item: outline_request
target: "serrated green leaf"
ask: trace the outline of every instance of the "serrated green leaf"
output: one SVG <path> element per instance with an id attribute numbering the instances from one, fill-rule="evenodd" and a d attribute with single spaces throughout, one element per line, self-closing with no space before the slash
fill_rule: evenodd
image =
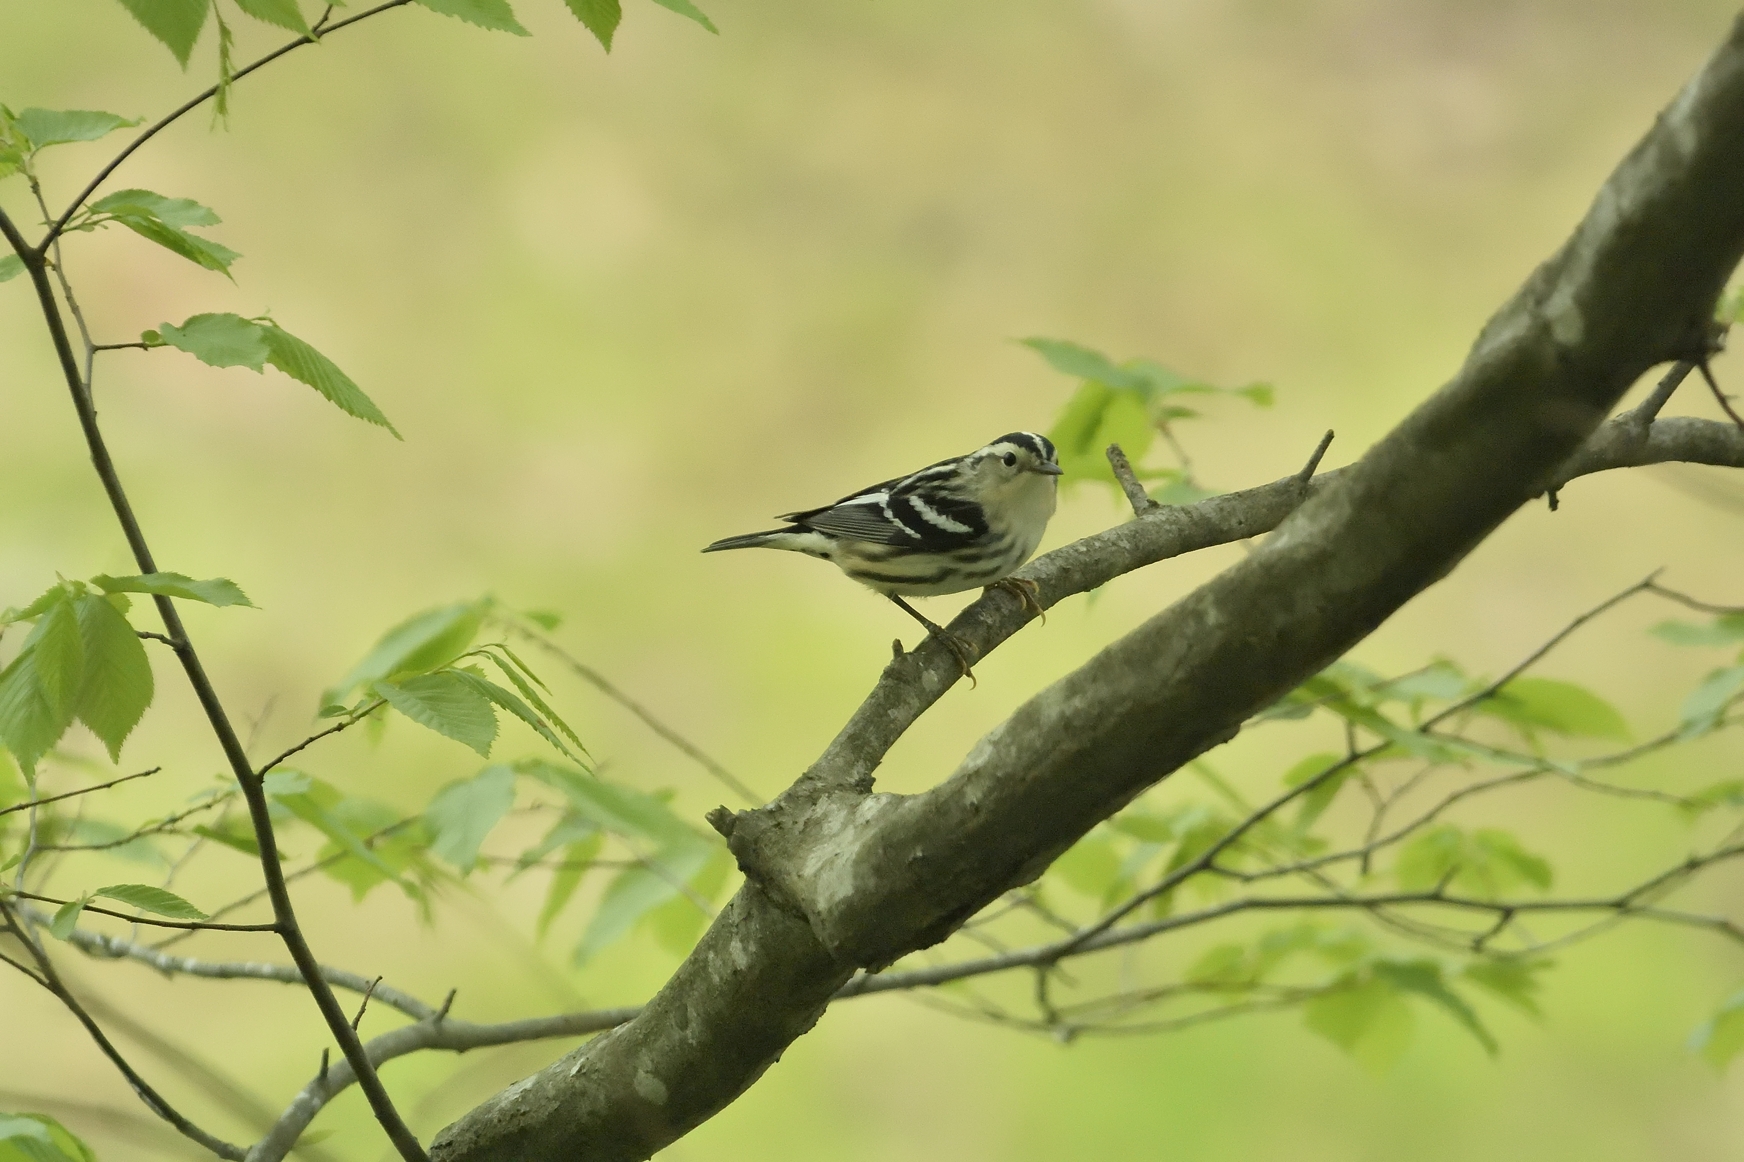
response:
<path id="1" fill-rule="evenodd" d="M 68 587 L 63 583 L 57 583 L 23 608 L 8 608 L 0 613 L 0 628 L 19 621 L 32 620 L 41 616 L 53 603 L 66 599 L 69 593 Z"/>
<path id="2" fill-rule="evenodd" d="M 1535 995 L 1542 985 L 1536 975 L 1552 966 L 1550 961 L 1534 961 L 1519 957 L 1503 957 L 1497 959 L 1474 961 L 1462 970 L 1464 976 L 1501 999 L 1533 1016 L 1542 1015 Z"/>
<path id="3" fill-rule="evenodd" d="M 229 267 L 242 255 L 220 244 L 163 223 L 155 217 L 130 212 L 115 215 L 115 220 L 141 236 L 205 268 L 229 275 Z"/>
<path id="4" fill-rule="evenodd" d="M 650 795 L 606 781 L 558 763 L 535 759 L 514 764 L 519 772 L 540 781 L 564 794 L 577 814 L 616 834 L 646 841 L 661 847 L 681 844 L 699 837 L 700 833 L 679 819 L 664 802 Z"/>
<path id="5" fill-rule="evenodd" d="M 77 622 L 65 590 L 58 587 L 32 606 L 43 605 L 43 610 L 21 649 L 0 675 L 0 742 L 18 761 L 27 777 L 33 777 L 36 762 L 57 742 L 71 724 L 76 708 L 78 683 L 83 661 Z M 68 655 L 73 650 L 79 654 L 77 667 Z M 46 649 L 40 649 L 46 635 L 50 640 Z"/>
<path id="6" fill-rule="evenodd" d="M 491 606 L 490 598 L 477 601 L 457 603 L 416 614 L 390 629 L 348 674 L 321 696 L 323 705 L 340 705 L 355 688 L 382 679 L 397 679 L 438 669 L 456 660 L 470 646 Z"/>
<path id="7" fill-rule="evenodd" d="M 273 323 L 260 324 L 262 334 L 269 351 L 266 361 L 294 379 L 311 387 L 347 414 L 384 428 L 398 439 L 403 438 L 368 396 L 334 363 L 310 345 Z"/>
<path id="8" fill-rule="evenodd" d="M 1740 991 L 1723 1003 L 1714 1016 L 1696 1029 L 1690 1038 L 1690 1049 L 1704 1058 L 1716 1071 L 1724 1072 L 1730 1063 L 1740 1052 L 1744 1052 L 1744 991 Z"/>
<path id="9" fill-rule="evenodd" d="M 220 826 L 195 825 L 192 829 L 195 834 L 258 860 L 260 852 L 257 839 L 251 827 L 239 821 L 228 821 Z"/>
<path id="10" fill-rule="evenodd" d="M 26 108 L 18 113 L 15 122 L 17 130 L 27 138 L 34 150 L 60 144 L 97 140 L 118 128 L 139 125 L 140 119 L 126 119 L 110 113 L 78 110 L 56 111 L 37 108 Z"/>
<path id="11" fill-rule="evenodd" d="M 1141 390 L 1151 385 L 1144 376 L 1120 367 L 1102 353 L 1073 342 L 1032 336 L 1019 342 L 1041 354 L 1053 368 L 1065 374 L 1105 385 L 1112 388 L 1122 387 Z"/>
<path id="12" fill-rule="evenodd" d="M 85 655 L 75 598 L 54 602 L 38 621 L 33 633 L 26 639 L 26 645 L 35 645 L 35 666 L 39 687 L 55 715 L 60 718 L 76 713 L 84 669 Z"/>
<path id="13" fill-rule="evenodd" d="M 92 583 L 107 593 L 146 593 L 198 601 L 218 607 L 242 606 L 253 607 L 243 591 L 232 581 L 222 578 L 198 580 L 174 572 L 159 572 L 150 574 L 116 577 L 101 575 L 92 578 Z"/>
<path id="14" fill-rule="evenodd" d="M 482 842 L 514 804 L 516 774 L 510 766 L 492 765 L 471 778 L 451 783 L 438 792 L 424 812 L 425 823 L 431 835 L 430 851 L 455 867 L 464 876 L 476 867 Z"/>
<path id="15" fill-rule="evenodd" d="M 661 848 L 648 858 L 647 865 L 628 868 L 619 873 L 608 886 L 594 915 L 572 955 L 572 962 L 578 967 L 625 935 L 642 919 L 657 907 L 682 894 L 679 884 L 687 884 L 701 872 L 718 846 L 695 834 L 683 841 Z"/>
<path id="16" fill-rule="evenodd" d="M 524 721 L 562 753 L 584 766 L 583 760 L 552 734 L 553 727 L 564 735 L 583 753 L 587 750 L 577 735 L 554 711 L 513 665 L 496 656 L 490 649 L 484 653 L 509 679 L 532 706 L 531 711 L 497 686 L 494 693 L 486 690 L 486 695 Z M 507 647 L 499 646 L 493 648 L 507 652 Z M 506 696 L 508 703 L 501 701 Z"/>
<path id="17" fill-rule="evenodd" d="M 143 644 L 125 617 L 107 599 L 87 593 L 75 599 L 77 621 L 83 644 L 84 662 L 76 715 L 104 744 L 112 761 L 118 761 L 121 746 L 148 708 L 155 694 L 152 669 Z"/>
<path id="18" fill-rule="evenodd" d="M 1389 981 L 1369 975 L 1348 974 L 1340 985 L 1309 1000 L 1303 1008 L 1306 1027 L 1334 1042 L 1373 1074 L 1382 1074 L 1395 1064 L 1409 1044 L 1414 1024 L 1410 1008 Z"/>
<path id="19" fill-rule="evenodd" d="M 653 0 L 658 4 L 697 22 L 712 33 L 718 34 L 718 30 L 708 17 L 698 9 L 688 0 Z"/>
<path id="20" fill-rule="evenodd" d="M 1685 700 L 1680 709 L 1680 717 L 1687 732 L 1712 729 L 1725 709 L 1744 689 L 1744 663 L 1711 672 L 1697 688 Z"/>
<path id="21" fill-rule="evenodd" d="M 242 11 L 258 20 L 297 32 L 307 34 L 311 31 L 295 0 L 235 0 Z"/>
<path id="22" fill-rule="evenodd" d="M 588 30 L 594 34 L 606 51 L 610 51 L 614 33 L 621 20 L 621 8 L 619 0 L 564 0 L 567 7 Z"/>
<path id="23" fill-rule="evenodd" d="M 133 907 L 172 919 L 197 921 L 207 919 L 207 914 L 176 894 L 160 887 L 142 884 L 116 884 L 94 890 L 90 896 L 112 899 Z"/>
<path id="24" fill-rule="evenodd" d="M 1571 737 L 1589 737 L 1628 740 L 1630 735 L 1622 717 L 1608 702 L 1581 686 L 1559 680 L 1527 676 L 1511 680 L 1491 697 L 1475 705 L 1476 712 L 1508 721 L 1529 733 L 1534 727 Z"/>
<path id="25" fill-rule="evenodd" d="M 472 748 L 483 757 L 487 757 L 498 730 L 496 715 L 489 700 L 477 688 L 468 675 L 452 670 L 443 670 L 398 681 L 382 681 L 372 684 L 371 690 L 402 714 L 416 722 Z"/>
<path id="26" fill-rule="evenodd" d="M 93 215 L 115 214 L 120 215 L 131 213 L 135 215 L 153 217 L 167 226 L 178 228 L 217 225 L 222 220 L 214 211 L 191 199 L 167 197 L 148 190 L 132 188 L 115 192 L 89 204 L 88 209 Z"/>
<path id="27" fill-rule="evenodd" d="M 270 355 L 262 326 L 231 313 L 207 313 L 190 317 L 179 327 L 164 322 L 157 330 L 164 344 L 186 351 L 211 366 L 222 368 L 242 366 L 260 373 Z"/>
<path id="28" fill-rule="evenodd" d="M 185 68 L 203 25 L 212 0 L 120 0 L 120 2 L 151 35 L 168 47 L 179 63 Z"/>
<path id="29" fill-rule="evenodd" d="M 603 841 L 603 833 L 595 830 L 592 834 L 563 848 L 564 866 L 555 869 L 537 920 L 535 930 L 537 938 L 543 940 L 551 924 L 571 899 L 591 861 L 596 858 Z"/>
<path id="30" fill-rule="evenodd" d="M 1477 1039 L 1487 1053 L 1494 1057 L 1499 1050 L 1499 1045 L 1467 1002 L 1449 987 L 1444 979 L 1440 965 L 1430 960 L 1397 961 L 1381 960 L 1373 963 L 1372 970 L 1377 977 L 1384 979 L 1401 992 L 1421 996 L 1440 1007 Z"/>
<path id="31" fill-rule="evenodd" d="M 453 16 L 488 30 L 504 31 L 515 35 L 526 36 L 531 35 L 515 19 L 507 0 L 414 0 L 419 4 L 435 12 Z"/>
<path id="32" fill-rule="evenodd" d="M 51 1117 L 42 1114 L 25 1113 L 21 1114 L 0 1114 L 0 1162 L 96 1162 L 96 1157 L 84 1143 Z"/>
<path id="33" fill-rule="evenodd" d="M 22 259 L 16 254 L 0 255 L 0 283 L 6 282 L 22 273 L 25 269 Z"/>
<path id="34" fill-rule="evenodd" d="M 91 897 L 87 893 L 69 901 L 57 908 L 52 917 L 49 926 L 50 933 L 57 939 L 65 941 L 69 939 L 76 927 L 79 916 Z"/>

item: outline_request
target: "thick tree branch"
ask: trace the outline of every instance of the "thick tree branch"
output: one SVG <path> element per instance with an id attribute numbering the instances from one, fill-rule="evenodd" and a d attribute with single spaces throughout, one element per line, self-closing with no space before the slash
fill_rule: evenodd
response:
<path id="1" fill-rule="evenodd" d="M 1443 576 L 1515 509 L 1552 485 L 1632 382 L 1655 363 L 1707 356 L 1714 304 L 1744 245 L 1744 21 L 1608 180 L 1574 237 L 1489 321 L 1459 375 L 1350 468 L 1306 485 L 1295 479 L 1184 509 L 1169 509 L 1054 553 L 1026 570 L 1045 604 L 1143 563 L 1227 538 L 1218 518 L 1254 534 L 1279 526 L 1251 555 L 1034 698 L 980 743 L 945 784 L 915 797 L 872 793 L 872 773 L 891 743 L 952 681 L 934 643 L 891 663 L 872 696 L 802 779 L 766 809 L 712 813 L 750 880 L 640 1016 L 488 1101 L 436 1137 L 436 1162 L 644 1159 L 738 1096 L 819 1013 L 855 967 L 877 967 L 941 939 L 1006 889 L 1034 878 L 1066 846 L 1151 784 L 1239 730 L 1243 721 L 1347 650 L 1414 595 Z M 952 625 L 984 654 L 1025 620 L 1013 596 L 984 597 Z"/>

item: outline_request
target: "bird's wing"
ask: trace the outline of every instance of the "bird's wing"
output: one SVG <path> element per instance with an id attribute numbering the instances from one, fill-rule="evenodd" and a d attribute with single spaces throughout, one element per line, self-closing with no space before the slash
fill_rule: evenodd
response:
<path id="1" fill-rule="evenodd" d="M 787 514 L 780 518 L 829 535 L 865 542 L 887 545 L 906 545 L 915 543 L 915 538 L 892 517 L 887 507 L 890 486 L 898 482 L 892 481 L 876 485 L 821 508 Z"/>

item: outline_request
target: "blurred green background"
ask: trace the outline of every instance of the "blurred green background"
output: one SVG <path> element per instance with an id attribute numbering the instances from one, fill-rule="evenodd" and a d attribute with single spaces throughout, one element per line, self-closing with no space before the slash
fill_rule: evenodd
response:
<path id="1" fill-rule="evenodd" d="M 226 218 L 207 234 L 244 254 L 233 285 L 118 230 L 69 241 L 68 264 L 100 338 L 116 341 L 203 310 L 272 314 L 345 367 L 407 436 L 400 444 L 275 373 L 218 372 L 173 351 L 106 355 L 97 374 L 103 420 L 162 568 L 238 580 L 261 610 L 190 610 L 190 629 L 259 756 L 307 734 L 316 694 L 407 612 L 489 590 L 515 605 L 566 610 L 563 642 L 768 795 L 805 768 L 869 687 L 908 619 L 819 564 L 781 553 L 699 557 L 700 545 L 1012 430 L 1047 427 L 1074 385 L 1011 339 L 1055 335 L 1222 383 L 1275 382 L 1273 411 L 1228 401 L 1184 434 L 1205 483 L 1233 489 L 1295 471 L 1327 426 L 1339 432 L 1327 464 L 1346 463 L 1452 373 L 1485 318 L 1566 235 L 1607 173 L 1722 36 L 1735 6 L 1713 0 L 1247 0 L 706 2 L 721 35 L 634 0 L 609 58 L 555 0 L 522 0 L 525 41 L 412 8 L 302 50 L 238 87 L 228 133 L 196 113 L 141 153 L 113 183 L 199 199 Z M 1450 1023 L 1426 1015 L 1401 1066 L 1376 1080 L 1286 1014 L 1169 1036 L 1055 1043 L 882 996 L 839 1005 L 737 1104 L 660 1156 L 677 1160 L 1427 1159 L 1734 1160 L 1744 1139 L 1744 1069 L 1718 1079 L 1683 1049 L 1685 1033 L 1744 977 L 1738 953 L 1688 933 L 1628 929 L 1559 958 L 1541 1024 L 1490 1010 L 1505 1051 L 1493 1062 Z M 1557 514 L 1527 510 L 1357 652 L 1377 669 L 1410 668 L 1439 651 L 1496 673 L 1584 608 L 1662 565 L 1670 583 L 1735 604 L 1744 563 L 1738 483 L 1717 470 L 1656 469 L 1578 481 Z M 355 908 L 339 885 L 308 880 L 298 898 L 319 956 L 486 1019 L 643 1000 L 674 962 L 640 936 L 577 973 L 565 966 L 579 914 L 541 950 L 529 938 L 541 885 L 486 876 L 423 929 L 390 888 Z M 0 605 L 68 576 L 133 572 L 83 451 L 25 279 L 0 286 Z M 1135 574 L 1023 631 L 906 737 L 879 772 L 886 790 L 929 787 L 1023 698 L 1242 553 L 1236 545 Z M 0 101 L 157 117 L 212 75 L 210 30 L 187 75 L 110 0 L 0 0 Z M 306 997 L 275 985 L 172 980 L 62 954 L 73 981 L 231 1073 L 277 1108 L 312 1074 L 325 1036 Z M 0 1091 L 144 1112 L 51 997 L 13 976 L 3 984 Z M 1640 605 L 1572 642 L 1542 672 L 1587 682 L 1625 709 L 1639 737 L 1662 728 L 1702 666 L 1638 632 L 1668 611 Z M 1687 841 L 1676 822 L 1523 798 L 1511 824 L 1555 848 L 1567 889 L 1613 890 Z M 308 769 L 409 810 L 478 765 L 461 747 L 396 723 L 378 747 L 356 733 L 322 745 Z M 158 658 L 159 699 L 122 758 L 172 772 L 111 793 L 107 815 L 142 818 L 205 786 L 221 762 L 176 674 Z M 730 794 L 584 686 L 560 684 L 561 706 L 618 780 L 673 789 L 690 819 Z M 423 1136 L 564 1048 L 547 1044 L 396 1061 L 384 1074 Z M 374 1160 L 384 1147 L 353 1092 L 316 1122 L 337 1157 Z M 199 903 L 224 899 L 255 882 L 243 858 L 218 851 L 177 884 Z M 1110 496 L 1085 487 L 1065 499 L 1044 549 L 1122 519 Z M 181 1145 L 160 1153 L 97 1116 L 65 1114 L 106 1159 L 202 1156 Z M 109 151 L 98 143 L 44 155 L 51 198 L 69 196 Z M 249 1133 L 146 1053 L 145 1072 L 221 1135 Z M 1224 764 L 1261 787 L 1307 746 L 1259 741 Z M 207 936 L 204 956 L 284 959 L 265 938 Z M 1736 743 L 1679 758 L 1737 771 Z M 243 21 L 239 60 L 280 39 Z M 1737 896 L 1735 876 L 1691 897 L 1717 907 Z M 1692 389 L 1671 410 L 1718 414 Z M 0 201 L 31 222 L 15 180 Z"/>

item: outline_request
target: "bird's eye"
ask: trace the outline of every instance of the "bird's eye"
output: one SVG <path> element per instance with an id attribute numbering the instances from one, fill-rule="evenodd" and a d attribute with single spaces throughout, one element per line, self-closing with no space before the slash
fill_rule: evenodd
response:
<path id="1" fill-rule="evenodd" d="M 1014 467 L 1017 462 L 1016 454 L 1008 452 L 1002 456 L 1003 463 L 1008 467 Z"/>

